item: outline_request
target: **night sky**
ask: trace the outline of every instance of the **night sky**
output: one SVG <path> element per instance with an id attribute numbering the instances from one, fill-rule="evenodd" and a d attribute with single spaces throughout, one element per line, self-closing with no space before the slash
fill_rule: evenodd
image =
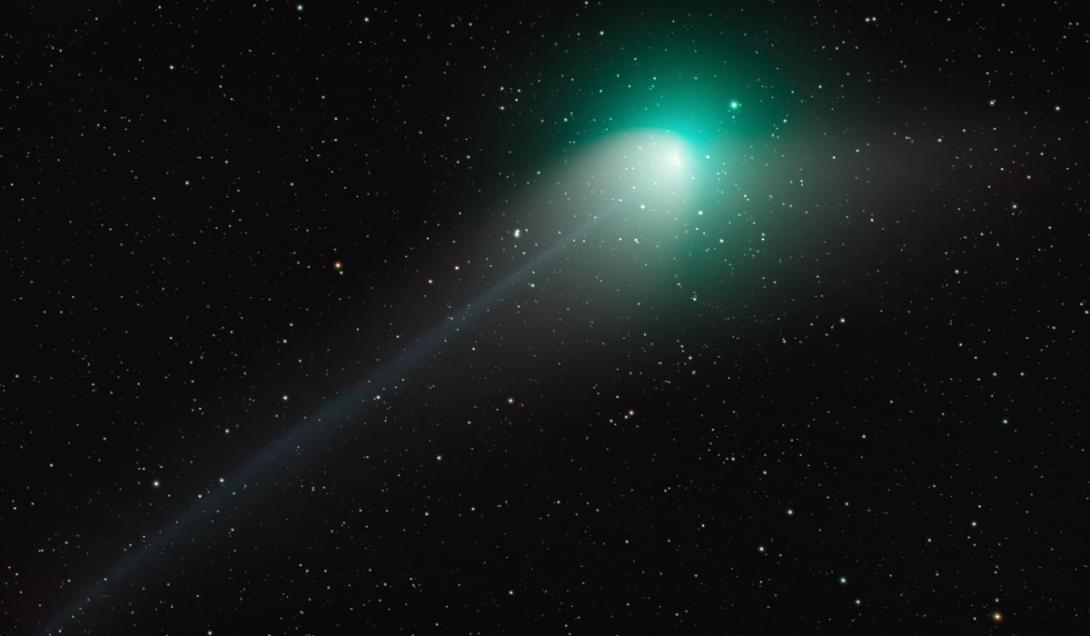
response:
<path id="1" fill-rule="evenodd" d="M 445 6 L 259 2 L 35 2 L 5 8 L 0 33 L 0 224 L 4 342 L 0 349 L 0 634 L 1072 634 L 1090 631 L 1090 71 L 1090 24 L 1079 1 L 706 3 L 554 2 Z"/>

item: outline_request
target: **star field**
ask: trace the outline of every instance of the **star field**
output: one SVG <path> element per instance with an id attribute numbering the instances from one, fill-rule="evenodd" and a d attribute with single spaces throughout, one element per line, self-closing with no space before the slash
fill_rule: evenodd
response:
<path id="1" fill-rule="evenodd" d="M 43 634 L 571 634 L 1084 633 L 1090 626 L 1090 469 L 1086 431 L 1090 346 L 1090 222 L 1087 215 L 1090 26 L 1078 2 L 513 3 L 441 6 L 315 2 L 84 3 L 11 7 L 0 32 L 4 356 L 0 356 L 0 533 L 3 537 L 0 632 Z"/>

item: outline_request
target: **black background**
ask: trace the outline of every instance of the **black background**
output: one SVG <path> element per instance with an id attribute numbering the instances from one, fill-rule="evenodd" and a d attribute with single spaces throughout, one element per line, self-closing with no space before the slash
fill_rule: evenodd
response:
<path id="1" fill-rule="evenodd" d="M 1084 633 L 1088 625 L 1087 319 L 1087 23 L 1077 3 L 821 3 L 636 7 L 628 3 L 449 6 L 152 2 L 34 4 L 5 9 L 2 30 L 3 369 L 0 376 L 3 633 L 248 634 L 403 633 Z M 761 58 L 787 78 L 794 126 L 751 146 L 758 186 L 778 196 L 791 166 L 804 166 L 817 185 L 791 209 L 753 204 L 733 254 L 658 262 L 659 279 L 617 274 L 604 286 L 580 278 L 580 260 L 564 257 L 540 298 L 515 292 L 407 374 L 404 384 L 291 466 L 272 462 L 247 484 L 229 483 L 237 467 L 523 261 L 510 237 L 521 192 L 609 124 L 583 107 L 632 55 L 664 59 L 696 42 L 711 55 Z M 152 541 L 131 573 L 114 578 L 125 554 Z M 868 147 L 865 158 L 826 161 L 838 148 Z M 216 503 L 194 516 L 198 493 Z M 783 239 L 760 247 L 761 232 Z"/>

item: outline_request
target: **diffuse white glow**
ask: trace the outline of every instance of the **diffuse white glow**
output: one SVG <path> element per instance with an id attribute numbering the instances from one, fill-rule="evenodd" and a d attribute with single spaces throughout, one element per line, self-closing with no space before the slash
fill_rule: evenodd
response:
<path id="1" fill-rule="evenodd" d="M 582 169 L 593 194 L 604 196 L 612 202 L 623 202 L 652 213 L 677 211 L 689 197 L 693 178 L 690 149 L 683 139 L 667 131 L 651 129 L 639 129 L 621 132 L 599 142 L 586 154 Z"/>
<path id="2" fill-rule="evenodd" d="M 599 199 L 589 207 L 596 208 L 608 203 L 617 204 L 602 228 L 617 236 L 637 242 L 648 239 L 654 241 L 691 210 L 698 166 L 693 160 L 693 153 L 688 143 L 678 135 L 659 129 L 636 129 L 618 133 L 602 140 L 588 150 L 575 173 L 585 175 L 588 199 Z"/>

